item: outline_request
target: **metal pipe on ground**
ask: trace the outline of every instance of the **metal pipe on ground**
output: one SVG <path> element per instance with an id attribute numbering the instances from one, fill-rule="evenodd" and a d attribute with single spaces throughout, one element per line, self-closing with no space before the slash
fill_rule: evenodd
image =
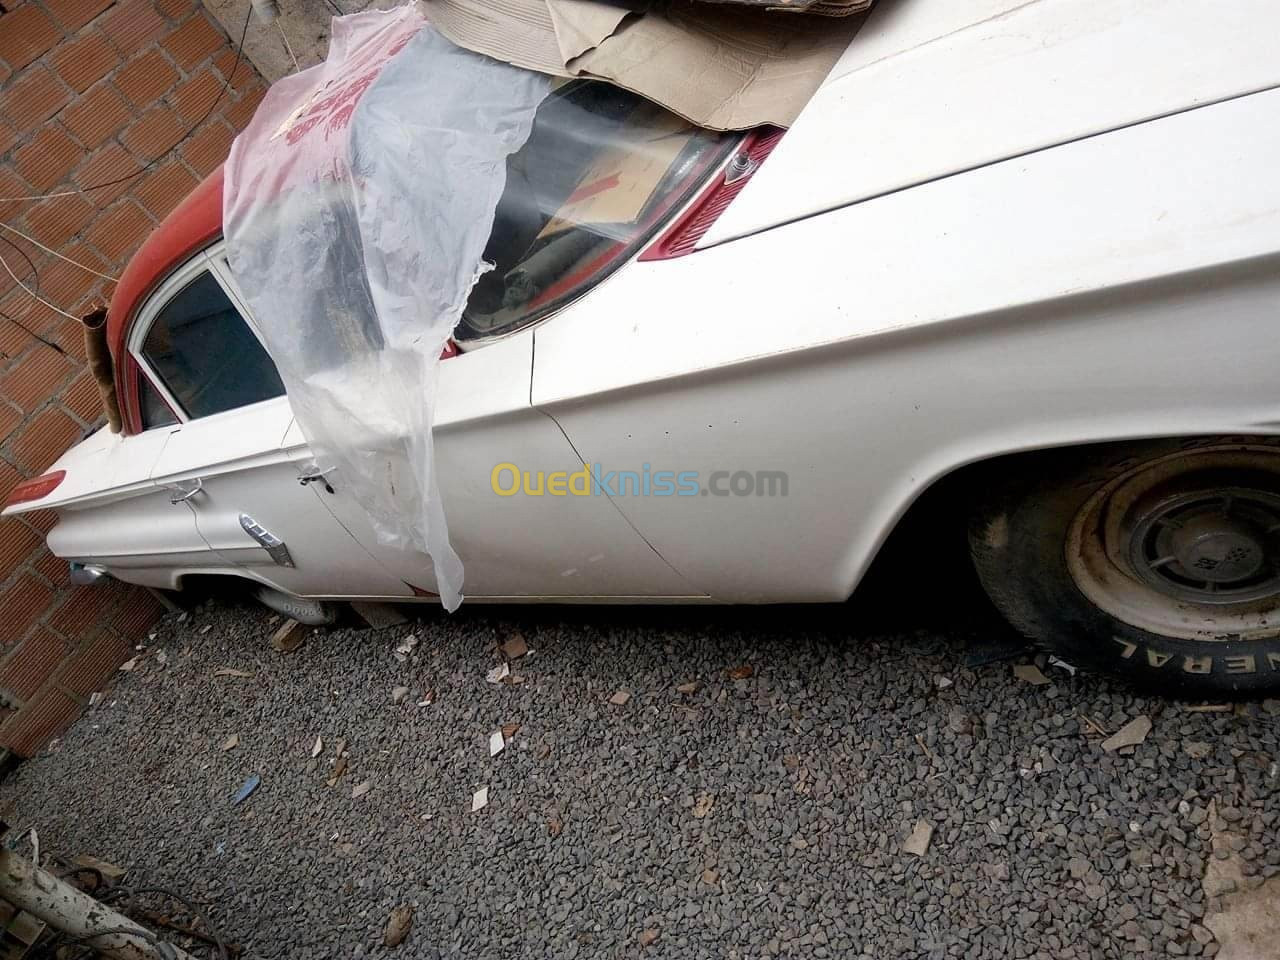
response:
<path id="1" fill-rule="evenodd" d="M 103 956 L 124 960 L 194 960 L 191 955 L 170 943 L 162 941 L 141 926 L 15 853 L 0 846 L 0 898 L 43 921 L 49 926 L 85 943 Z"/>
<path id="2" fill-rule="evenodd" d="M 85 350 L 88 366 L 98 388 L 104 412 L 108 421 L 108 427 L 112 433 L 121 433 L 122 421 L 115 388 L 113 364 L 106 337 L 107 306 L 98 304 L 82 317 Z"/>

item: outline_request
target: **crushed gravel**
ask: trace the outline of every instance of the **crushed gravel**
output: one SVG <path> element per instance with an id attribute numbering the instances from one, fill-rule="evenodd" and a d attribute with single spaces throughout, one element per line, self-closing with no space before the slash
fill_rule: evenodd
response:
<path id="1" fill-rule="evenodd" d="M 252 957 L 1091 957 L 1212 956 L 1220 949 L 1206 916 L 1280 872 L 1277 716 L 1274 702 L 1199 713 L 1044 663 L 1041 686 L 1015 678 L 1009 661 L 967 668 L 965 651 L 1002 633 L 985 615 L 939 624 L 919 605 L 876 609 L 471 609 L 380 630 L 341 628 L 312 632 L 293 654 L 272 650 L 270 612 L 225 599 L 163 622 L 136 666 L 48 753 L 25 763 L 0 786 L 0 808 L 11 825 L 37 824 L 43 850 L 96 855 L 207 903 L 220 928 Z M 1144 715 L 1153 727 L 1138 746 L 1103 751 L 1104 738 Z M 506 682 L 485 681 L 517 632 L 531 651 L 510 663 Z M 402 945 L 384 946 L 393 909 L 413 908 Z M 232 798 L 252 774 L 262 783 L 238 806 Z M 346 741 L 345 770 L 332 787 L 338 740 Z"/>

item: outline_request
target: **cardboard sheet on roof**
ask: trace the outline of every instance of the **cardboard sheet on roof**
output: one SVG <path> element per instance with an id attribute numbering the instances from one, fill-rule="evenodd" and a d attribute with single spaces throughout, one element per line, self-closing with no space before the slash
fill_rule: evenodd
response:
<path id="1" fill-rule="evenodd" d="M 420 6 L 434 26 L 457 45 L 512 64 L 552 75 L 607 80 L 661 104 L 698 125 L 719 130 L 745 129 L 764 124 L 789 125 L 825 78 L 865 19 L 865 13 L 839 19 L 676 0 L 626 6 L 599 0 L 420 0 Z"/>

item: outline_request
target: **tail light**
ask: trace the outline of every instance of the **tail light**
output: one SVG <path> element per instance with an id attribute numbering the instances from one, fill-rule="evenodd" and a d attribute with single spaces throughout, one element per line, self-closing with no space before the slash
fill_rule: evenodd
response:
<path id="1" fill-rule="evenodd" d="M 694 251 L 698 242 L 743 188 L 760 165 L 781 139 L 786 130 L 773 127 L 763 127 L 748 134 L 724 170 L 662 236 L 639 256 L 640 261 L 662 260 L 682 256 Z"/>
<path id="2" fill-rule="evenodd" d="M 66 471 L 58 470 L 37 477 L 24 480 L 18 483 L 11 491 L 5 502 L 5 507 L 13 506 L 42 499 L 54 491 L 61 483 L 65 477 Z"/>

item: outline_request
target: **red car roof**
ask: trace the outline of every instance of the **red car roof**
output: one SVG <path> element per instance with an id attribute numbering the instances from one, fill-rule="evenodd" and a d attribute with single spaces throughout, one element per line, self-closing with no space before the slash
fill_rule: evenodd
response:
<path id="1" fill-rule="evenodd" d="M 223 171 L 221 164 L 181 202 L 148 237 L 131 260 L 117 283 L 109 308 L 107 338 L 113 358 L 118 366 L 124 353 L 125 338 L 131 320 L 146 295 L 165 278 L 168 273 L 194 253 L 216 240 L 222 233 L 222 205 Z"/>

